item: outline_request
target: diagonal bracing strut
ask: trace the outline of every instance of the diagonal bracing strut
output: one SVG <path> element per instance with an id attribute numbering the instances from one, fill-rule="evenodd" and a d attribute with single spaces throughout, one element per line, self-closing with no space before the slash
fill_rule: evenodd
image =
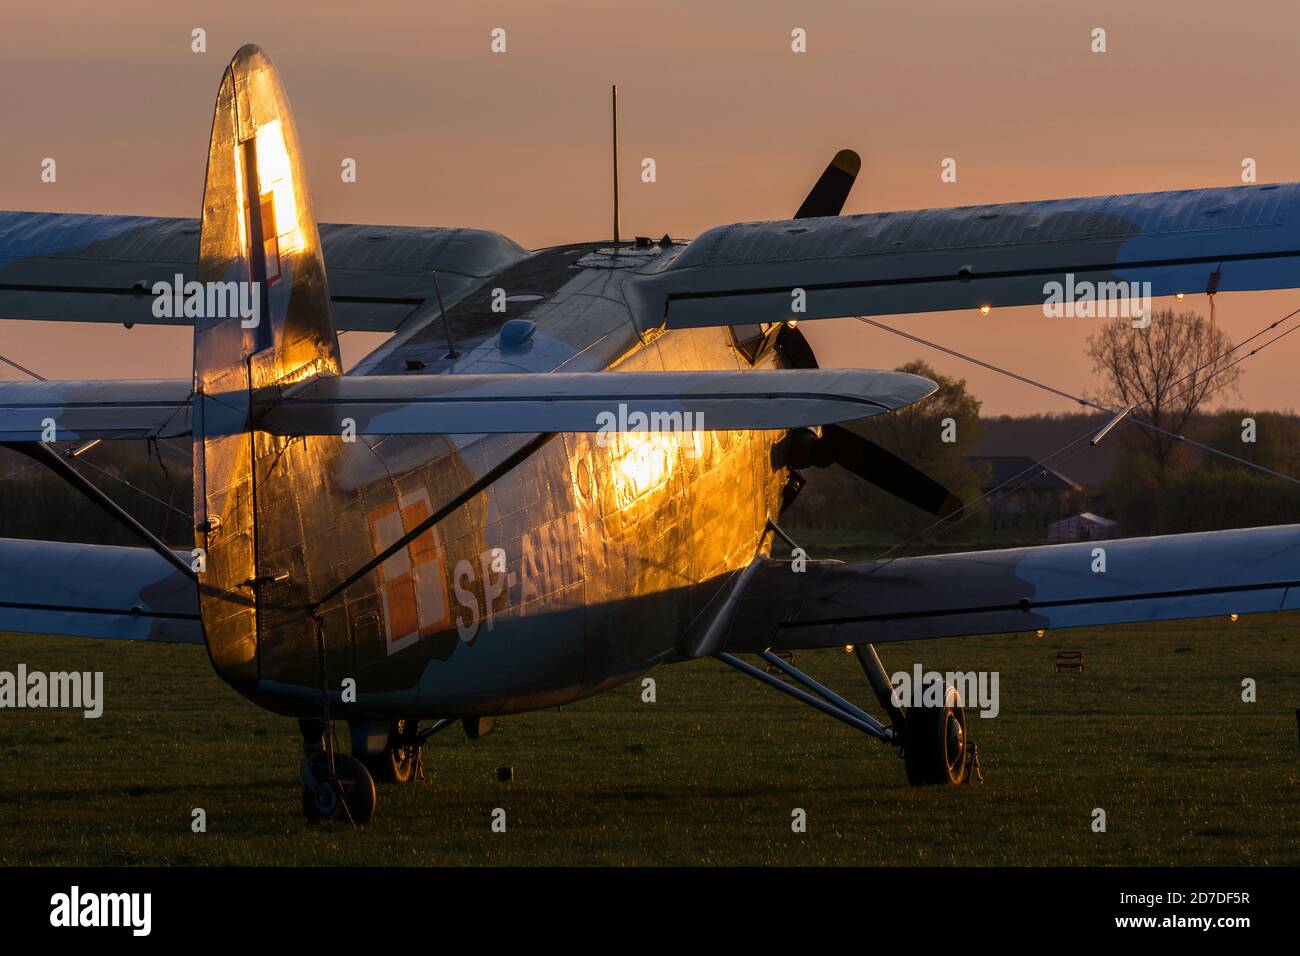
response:
<path id="1" fill-rule="evenodd" d="M 716 659 L 792 697 L 849 726 L 885 742 L 891 742 L 894 738 L 894 729 L 885 726 L 865 712 L 845 700 L 780 658 L 768 652 L 763 652 L 761 656 L 768 662 L 815 692 L 811 693 L 777 678 L 729 653 L 721 652 L 714 655 Z"/>
<path id="2" fill-rule="evenodd" d="M 197 581 L 198 577 L 193 568 L 123 508 L 75 469 L 56 451 L 45 442 L 25 442 L 1 442 L 2 446 L 24 455 L 45 466 L 117 521 L 144 540 L 148 546 L 192 580 Z"/>

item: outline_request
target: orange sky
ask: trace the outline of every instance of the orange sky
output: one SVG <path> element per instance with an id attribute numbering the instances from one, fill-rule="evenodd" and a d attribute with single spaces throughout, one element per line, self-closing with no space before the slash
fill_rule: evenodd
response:
<path id="1" fill-rule="evenodd" d="M 719 222 L 787 217 L 837 147 L 859 150 L 865 164 L 847 213 L 1236 184 L 1243 156 L 1257 160 L 1260 182 L 1300 180 L 1300 75 L 1293 66 L 1300 7 L 1294 0 L 1265 0 L 1247 5 L 1212 2 L 993 0 L 895 4 L 753 0 L 629 2 L 502 0 L 483 2 L 64 2 L 7 8 L 0 36 L 1 208 L 196 216 L 212 105 L 226 59 L 245 41 L 259 42 L 277 64 L 292 100 L 318 215 L 324 221 L 470 226 L 501 230 L 530 248 L 608 234 L 608 85 L 621 87 L 624 233 L 690 237 Z M 189 330 L 2 323 L 0 351 L 51 378 L 186 377 L 190 368 Z M 1038 309 L 896 318 L 918 334 L 1077 392 L 1092 386 L 1082 344 L 1094 321 L 1044 319 Z M 923 351 L 851 320 L 804 324 L 826 364 L 892 368 Z M 1239 403 L 1256 408 L 1300 408 L 1293 338 L 1247 361 Z M 990 414 L 1069 409 L 1070 403 L 931 353 L 936 368 L 966 377 Z M 1217 313 L 1236 340 L 1300 305 L 1300 292 L 1221 296 Z M 345 334 L 345 356 L 354 362 L 377 338 Z M 337 174 L 342 157 L 357 158 L 358 183 L 344 185 Z M 948 155 L 958 160 L 958 182 L 941 183 L 938 162 Z M 808 54 L 790 53 L 792 28 L 808 30 Z M 489 31 L 507 29 L 508 53 L 489 52 Z M 58 183 L 40 183 L 40 161 L 58 159 Z M 640 183 L 640 159 L 655 157 L 659 181 Z M 1107 29 L 1108 53 L 1089 52 L 1092 28 Z M 208 53 L 189 52 L 193 27 L 207 29 Z"/>

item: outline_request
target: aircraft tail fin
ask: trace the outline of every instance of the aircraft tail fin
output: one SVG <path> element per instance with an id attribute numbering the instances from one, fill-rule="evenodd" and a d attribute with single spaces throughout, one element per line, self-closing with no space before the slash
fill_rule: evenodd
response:
<path id="1" fill-rule="evenodd" d="M 208 291 L 215 282 L 224 285 L 205 298 L 205 304 L 217 305 L 196 320 L 195 349 L 196 390 L 226 387 L 229 368 L 238 369 L 252 388 L 341 372 L 337 334 L 332 323 L 324 259 L 302 167 L 296 133 L 288 102 L 274 65 L 258 47 L 250 44 L 240 49 L 231 60 L 219 89 L 212 128 L 201 220 L 198 278 Z M 234 303 L 225 283 L 238 283 L 239 309 L 219 308 Z"/>
<path id="2" fill-rule="evenodd" d="M 263 574 L 257 569 L 278 556 L 275 536 L 259 535 L 259 522 L 277 491 L 263 462 L 275 460 L 275 440 L 252 429 L 253 394 L 267 388 L 341 373 L 337 334 L 332 322 L 325 266 L 288 101 L 273 64 L 257 46 L 247 44 L 234 55 L 223 77 L 215 106 L 204 192 L 197 277 L 202 300 L 194 326 L 194 418 L 196 547 L 203 549 L 207 568 L 201 574 L 203 612 L 208 648 L 217 671 L 236 687 L 249 687 L 258 677 L 257 639 Z"/>

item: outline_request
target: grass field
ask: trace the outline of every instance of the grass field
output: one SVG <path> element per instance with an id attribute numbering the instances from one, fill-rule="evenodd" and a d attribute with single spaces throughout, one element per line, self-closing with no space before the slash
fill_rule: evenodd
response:
<path id="1" fill-rule="evenodd" d="M 427 746 L 425 781 L 382 788 L 376 818 L 365 830 L 309 829 L 299 814 L 296 725 L 253 708 L 215 678 L 202 648 L 0 636 L 0 669 L 104 670 L 106 708 L 98 721 L 67 711 L 0 710 L 0 864 L 1108 864 L 1300 864 L 1300 762 L 1295 711 L 1300 702 L 1300 658 L 1292 641 L 1297 614 L 1224 620 L 882 646 L 887 667 L 999 670 L 1002 715 L 973 721 L 986 783 L 968 788 L 909 789 L 895 752 L 711 660 L 658 669 L 656 704 L 642 703 L 639 682 L 565 709 L 505 719 L 494 734 L 474 743 L 450 729 Z M 826 650 L 798 655 L 798 665 L 865 705 L 870 697 L 853 656 Z M 1059 648 L 1085 652 L 1084 673 L 1053 673 Z M 1258 704 L 1241 702 L 1242 677 L 1258 680 Z M 190 832 L 193 807 L 207 810 L 208 833 Z M 791 810 L 807 810 L 807 833 L 791 833 Z M 494 807 L 507 810 L 507 833 L 490 832 Z M 1095 807 L 1107 811 L 1106 833 L 1090 829 Z M 498 783 L 496 768 L 514 766 L 514 783 Z"/>

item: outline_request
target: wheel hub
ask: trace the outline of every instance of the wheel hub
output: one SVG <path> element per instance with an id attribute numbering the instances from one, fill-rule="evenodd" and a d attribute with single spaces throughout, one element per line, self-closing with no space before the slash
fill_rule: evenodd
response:
<path id="1" fill-rule="evenodd" d="M 964 728 L 960 720 L 950 711 L 947 715 L 946 750 L 947 763 L 950 768 L 959 767 L 964 757 L 965 747 L 965 737 Z"/>

